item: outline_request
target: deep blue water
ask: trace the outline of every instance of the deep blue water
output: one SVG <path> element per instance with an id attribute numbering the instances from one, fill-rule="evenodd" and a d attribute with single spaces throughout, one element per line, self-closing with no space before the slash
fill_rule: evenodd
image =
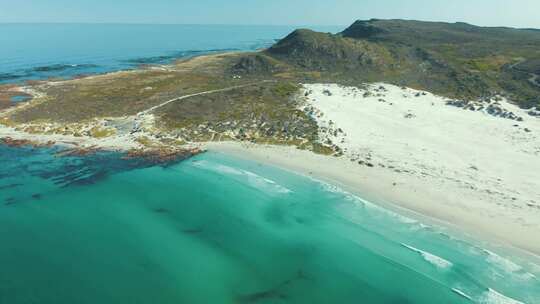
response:
<path id="1" fill-rule="evenodd" d="M 87 74 L 101 73 L 134 68 L 142 64 L 163 64 L 178 58 L 193 56 L 207 53 L 237 50 L 254 50 L 269 46 L 295 29 L 289 26 L 233 26 L 211 25 L 130 25 L 92 24 L 0 24 L 0 83 L 17 82 L 32 79 L 45 79 L 51 77 L 70 77 Z M 311 27 L 316 30 L 335 32 L 342 30 L 337 27 Z"/>

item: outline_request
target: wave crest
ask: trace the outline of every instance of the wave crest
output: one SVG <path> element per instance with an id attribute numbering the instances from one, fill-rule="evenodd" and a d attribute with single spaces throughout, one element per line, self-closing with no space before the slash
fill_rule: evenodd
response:
<path id="1" fill-rule="evenodd" d="M 265 189 L 284 194 L 294 192 L 272 180 L 259 175 L 253 172 L 241 169 L 234 168 L 226 165 L 213 163 L 203 160 L 193 163 L 196 167 L 216 172 L 224 174 L 237 176 L 245 178 L 250 185 L 255 188 L 261 189 Z"/>
<path id="2" fill-rule="evenodd" d="M 506 296 L 490 288 L 489 290 L 484 293 L 483 297 L 480 299 L 479 304 L 526 304 L 524 303 Z"/>
<path id="3" fill-rule="evenodd" d="M 524 270 L 523 267 L 506 258 L 502 257 L 495 253 L 486 249 L 483 249 L 484 254 L 487 255 L 487 260 L 488 262 L 497 266 L 504 271 L 524 280 L 537 278 L 535 275 Z"/>
<path id="4" fill-rule="evenodd" d="M 401 245 L 421 255 L 424 259 L 425 260 L 438 268 L 443 269 L 447 269 L 453 266 L 453 263 L 440 257 L 428 252 L 419 249 L 403 243 Z"/>

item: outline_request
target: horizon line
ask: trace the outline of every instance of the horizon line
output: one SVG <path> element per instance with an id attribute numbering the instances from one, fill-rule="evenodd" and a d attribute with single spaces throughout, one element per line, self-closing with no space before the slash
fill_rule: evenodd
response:
<path id="1" fill-rule="evenodd" d="M 294 27 L 298 28 L 307 27 L 336 27 L 346 28 L 357 21 L 365 21 L 380 20 L 385 21 L 392 20 L 415 21 L 420 22 L 443 23 L 452 24 L 463 23 L 478 27 L 493 28 L 505 28 L 523 30 L 540 30 L 540 28 L 532 27 L 521 27 L 505 25 L 480 25 L 463 21 L 439 21 L 414 19 L 394 18 L 372 18 L 368 19 L 356 19 L 347 24 L 248 24 L 226 23 L 156 23 L 134 22 L 4 22 L 0 21 L 0 25 L 157 25 L 155 26 L 164 25 L 173 25 L 196 26 L 236 26 L 247 27 L 251 26 L 256 27 Z"/>
<path id="2" fill-rule="evenodd" d="M 156 23 L 134 22 L 4 22 L 0 21 L 0 25 L 15 24 L 26 24 L 30 25 L 35 24 L 46 24 L 57 25 L 66 24 L 93 25 L 177 25 L 200 26 L 241 26 L 268 26 L 281 27 L 285 26 L 294 27 L 308 26 L 329 27 L 336 27 L 349 26 L 345 24 L 253 24 L 219 23 Z"/>

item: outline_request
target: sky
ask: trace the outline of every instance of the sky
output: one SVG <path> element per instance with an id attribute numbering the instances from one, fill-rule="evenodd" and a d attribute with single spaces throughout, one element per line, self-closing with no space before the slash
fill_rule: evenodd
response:
<path id="1" fill-rule="evenodd" d="M 354 20 L 375 18 L 386 19 L 395 18 L 431 21 L 464 22 L 485 26 L 505 26 L 535 28 L 540 28 L 540 0 L 320 0 L 0 0 L 0 23 L 105 23 L 214 24 L 277 25 L 350 25 Z"/>

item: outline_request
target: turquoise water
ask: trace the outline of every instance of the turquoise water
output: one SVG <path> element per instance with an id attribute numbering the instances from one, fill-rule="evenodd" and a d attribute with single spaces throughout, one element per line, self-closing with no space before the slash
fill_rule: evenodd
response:
<path id="1" fill-rule="evenodd" d="M 0 146 L 0 303 L 330 303 L 416 304 L 431 303 L 540 303 L 540 267 L 519 258 L 489 251 L 479 244 L 454 237 L 444 230 L 390 212 L 327 184 L 275 168 L 216 153 L 207 153 L 181 163 L 158 166 L 138 160 L 124 160 L 116 153 L 104 153 L 84 158 L 72 157 L 54 157 L 54 149 L 17 149 Z"/>
<path id="2" fill-rule="evenodd" d="M 24 95 L 18 95 L 10 98 L 11 102 L 14 104 L 20 103 L 23 102 L 28 101 L 31 97 Z"/>
<path id="3" fill-rule="evenodd" d="M 135 68 L 142 64 L 158 64 L 167 63 L 175 59 L 211 53 L 235 50 L 254 50 L 269 46 L 295 29 L 289 26 L 236 26 L 214 25 L 133 25 L 111 24 L 0 24 L 0 83 L 21 82 L 27 80 L 46 79 L 50 77 L 70 78 L 74 76 L 101 73 Z M 334 32 L 341 29 L 337 27 L 311 27 L 311 29 Z"/>

